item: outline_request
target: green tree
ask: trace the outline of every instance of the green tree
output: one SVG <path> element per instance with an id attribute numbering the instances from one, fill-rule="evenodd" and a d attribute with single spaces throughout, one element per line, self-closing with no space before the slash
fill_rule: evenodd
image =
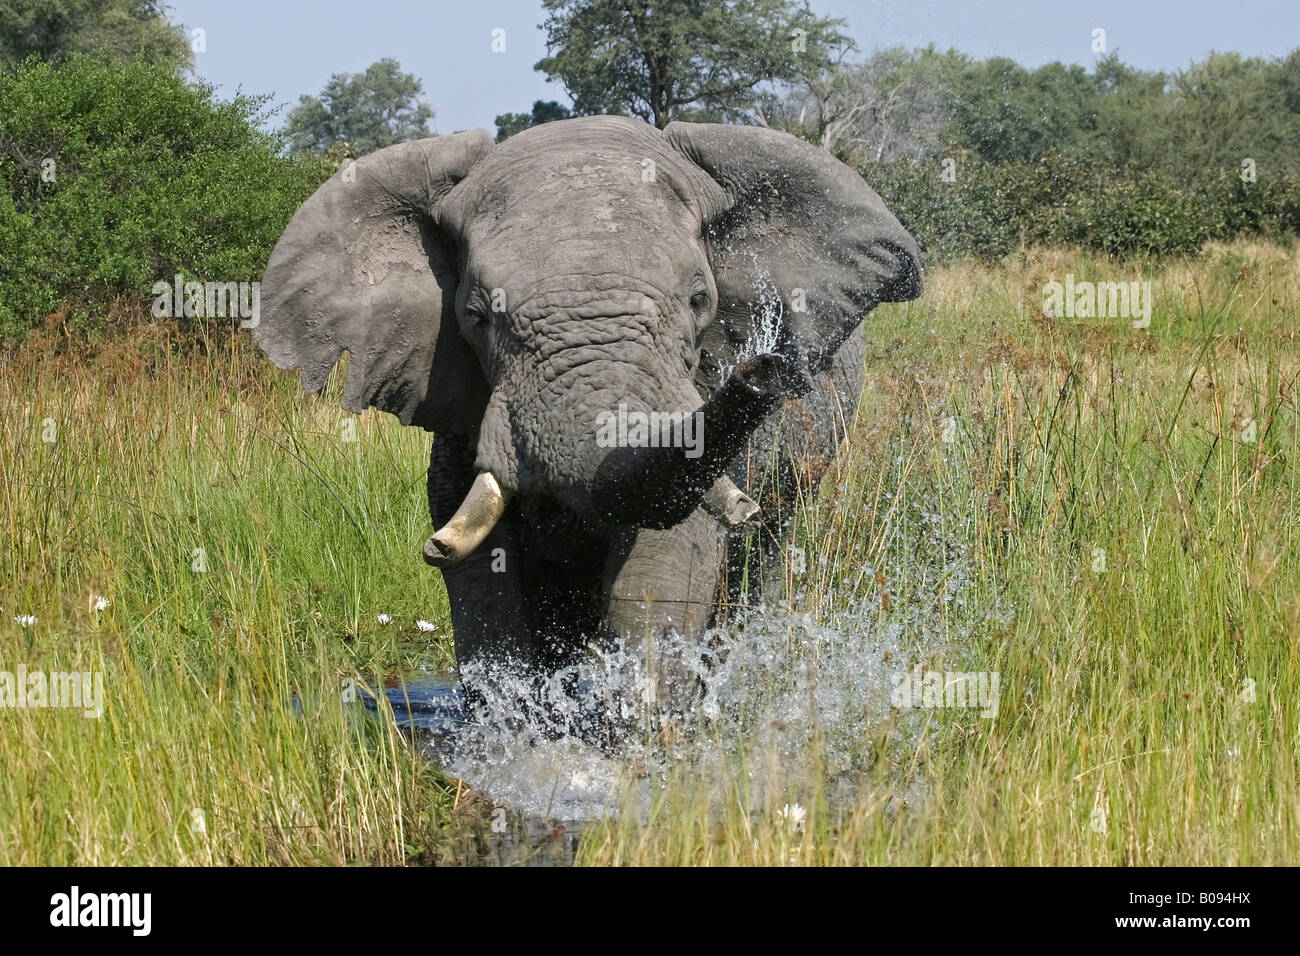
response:
<path id="1" fill-rule="evenodd" d="M 280 156 L 281 141 L 259 129 L 266 98 L 237 96 L 229 102 L 218 101 L 209 85 L 187 82 L 165 64 L 118 63 L 74 55 L 56 65 L 32 58 L 0 75 L 0 248 L 0 341 L 21 337 L 44 315 L 65 308 L 70 326 L 101 327 L 125 314 L 122 306 L 149 306 L 155 281 L 172 281 L 178 272 L 195 281 L 251 281 L 259 279 L 271 250 L 296 208 L 335 170 L 317 159 Z"/>
<path id="2" fill-rule="evenodd" d="M 322 155 L 334 144 L 348 143 L 353 155 L 361 155 L 389 145 L 431 135 L 426 123 L 435 115 L 427 103 L 417 99 L 423 93 L 422 82 L 414 75 L 401 72 L 400 64 L 393 58 L 382 58 L 359 74 L 338 73 L 333 75 L 318 97 L 304 95 L 290 112 L 285 129 L 294 152 Z"/>
<path id="3" fill-rule="evenodd" d="M 120 60 L 132 60 L 137 56 L 178 69 L 192 67 L 192 51 L 182 27 L 169 21 L 165 14 L 165 4 L 157 0 L 0 0 L 0 66 L 10 66 L 32 55 L 49 62 L 58 62 L 73 54 L 101 55 Z"/>
<path id="4" fill-rule="evenodd" d="M 1107 145 L 1107 161 L 1114 166 L 1133 165 L 1142 168 L 1164 164 L 1168 146 L 1164 132 L 1168 115 L 1167 76 L 1161 72 L 1148 72 L 1123 64 L 1113 51 L 1096 62 L 1094 77 L 1098 92 L 1098 132 Z"/>
<path id="5" fill-rule="evenodd" d="M 1300 47 L 1290 53 L 1279 65 L 1279 83 L 1281 87 L 1284 105 L 1293 113 L 1300 113 Z"/>
<path id="6" fill-rule="evenodd" d="M 1212 54 L 1175 75 L 1170 90 L 1165 154 L 1167 166 L 1187 173 L 1211 169 L 1236 173 L 1243 159 L 1252 157 L 1266 176 L 1285 170 L 1300 174 L 1300 113 L 1288 108 L 1288 71 L 1294 69 L 1295 53 L 1287 60 L 1275 61 L 1245 57 L 1233 52 Z"/>
<path id="7" fill-rule="evenodd" d="M 769 81 L 792 80 L 830 62 L 831 51 L 848 42 L 839 29 L 845 21 L 815 17 L 806 5 L 786 0 L 544 0 L 548 55 L 535 66 L 550 79 L 562 81 L 580 114 L 620 113 L 638 116 L 661 128 L 677 117 L 714 118 L 744 114 L 753 106 L 756 86 Z"/>
<path id="8" fill-rule="evenodd" d="M 545 101 L 537 100 L 533 104 L 531 113 L 507 113 L 496 116 L 494 121 L 497 128 L 496 142 L 500 142 L 511 136 L 528 128 L 545 123 L 570 118 L 575 114 L 569 109 L 556 101 Z"/>
<path id="9" fill-rule="evenodd" d="M 1097 147 L 1098 97 L 1096 81 L 1083 67 L 1052 62 L 1030 72 L 1007 58 L 997 57 L 973 63 L 954 81 L 953 113 L 961 145 L 973 149 L 979 157 L 990 162 L 1035 162 L 1051 151 L 1077 158 L 1092 158 Z"/>

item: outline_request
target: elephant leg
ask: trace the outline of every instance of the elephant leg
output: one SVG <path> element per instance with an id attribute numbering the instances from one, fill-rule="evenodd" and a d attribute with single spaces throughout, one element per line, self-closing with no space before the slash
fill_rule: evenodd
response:
<path id="1" fill-rule="evenodd" d="M 607 643 L 626 666 L 620 667 L 618 713 L 638 713 L 642 703 L 666 716 L 687 712 L 697 694 L 702 638 L 715 613 L 722 557 L 722 534 L 716 520 L 698 508 L 675 527 L 663 530 L 623 528 L 616 531 L 608 553 L 605 576 L 606 607 L 602 626 Z"/>
<path id="2" fill-rule="evenodd" d="M 539 641 L 530 630 L 521 573 L 522 557 L 517 526 L 508 512 L 476 550 L 459 563 L 441 569 L 449 599 L 457 662 L 462 671 L 469 665 L 512 666 L 522 669 L 537 667 L 540 657 Z M 439 433 L 433 443 L 428 479 L 430 512 L 435 528 L 450 520 L 475 478 L 473 437 Z"/>
<path id="3" fill-rule="evenodd" d="M 603 601 L 601 588 L 605 564 L 606 538 L 604 532 L 587 525 L 576 515 L 548 499 L 530 499 L 520 503 L 519 535 L 524 557 L 521 573 L 531 630 L 538 638 L 542 652 L 541 666 L 552 672 L 569 668 L 583 660 L 590 643 L 599 638 Z"/>
<path id="4" fill-rule="evenodd" d="M 599 598 L 603 566 L 595 561 L 590 567 L 567 564 L 536 563 L 527 568 L 526 579 L 529 596 L 530 620 L 539 639 L 542 656 L 541 665 L 550 671 L 557 671 L 577 665 L 584 657 L 589 645 L 600 634 L 601 604 Z M 603 543 L 593 546 L 591 553 L 603 553 Z"/>

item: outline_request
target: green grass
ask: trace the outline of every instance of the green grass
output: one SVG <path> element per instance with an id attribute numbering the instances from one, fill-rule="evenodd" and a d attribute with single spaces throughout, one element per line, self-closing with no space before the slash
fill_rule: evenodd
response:
<path id="1" fill-rule="evenodd" d="M 420 663 L 449 664 L 449 643 L 419 640 L 417 617 L 447 625 L 446 592 L 418 558 L 428 519 L 422 493 L 427 436 L 368 415 L 359 420 L 299 394 L 297 382 L 226 343 L 183 356 L 142 338 L 98 355 L 93 365 L 57 356 L 14 361 L 4 372 L 0 441 L 0 607 L 0 669 L 102 670 L 108 707 L 99 721 L 55 709 L 1 711 L 0 863 L 386 863 L 437 856 L 446 849 L 455 790 L 395 734 L 377 724 L 344 717 L 345 679 L 367 684 Z M 36 613 L 38 625 L 24 630 L 11 621 L 17 613 Z M 193 832 L 194 810 L 204 812 L 206 834 Z M 106 611 L 91 610 L 95 594 L 110 598 Z M 302 699 L 303 720 L 293 714 L 294 694 Z M 382 611 L 394 619 L 384 628 L 375 619 Z"/>
<path id="2" fill-rule="evenodd" d="M 942 573 L 947 556 L 934 546 L 936 525 L 973 568 L 965 597 L 970 607 L 1014 612 L 978 615 L 940 608 L 939 623 L 965 642 L 927 662 L 938 669 L 996 671 L 1001 677 L 1001 709 L 991 720 L 963 710 L 936 709 L 933 730 L 906 744 L 883 734 L 852 801 L 825 797 L 834 773 L 816 749 L 791 763 L 737 744 L 734 776 L 720 786 L 683 776 L 662 787 L 648 823 L 630 815 L 593 828 L 579 852 L 587 863 L 1172 865 L 1296 863 L 1300 856 L 1300 653 L 1300 448 L 1295 391 L 1300 367 L 1300 287 L 1296 251 L 1237 245 L 1210 249 L 1204 258 L 1149 271 L 1157 304 L 1150 331 L 1134 331 L 1125 320 L 1048 321 L 1041 316 L 1042 282 L 1065 275 L 1113 281 L 1141 276 L 1137 269 L 1067 252 L 1037 252 L 1000 270 L 958 266 L 932 273 L 925 297 L 872 316 L 867 386 L 847 456 L 829 482 L 846 490 L 804 510 L 800 533 L 807 553 L 829 557 L 789 584 L 816 599 L 849 569 L 858 602 L 886 590 L 882 618 L 902 615 L 936 591 L 915 588 L 917 561 Z M 809 813 L 804 834 L 795 834 L 779 810 L 799 801 Z M 766 803 L 743 792 L 765 760 Z"/>
<path id="3" fill-rule="evenodd" d="M 844 799 L 844 767 L 829 767 L 818 747 L 785 763 L 743 741 L 722 741 L 735 771 L 704 780 L 683 765 L 658 784 L 649 820 L 631 812 L 586 831 L 580 863 L 1260 864 L 1300 862 L 1300 547 L 1300 442 L 1295 391 L 1300 370 L 1300 253 L 1238 243 L 1146 270 L 1065 250 L 1027 252 L 996 269 L 966 264 L 932 271 L 923 298 L 872 314 L 866 388 L 851 439 L 821 502 L 803 508 L 796 538 L 814 560 L 787 585 L 819 617 L 874 599 L 882 621 L 902 620 L 936 595 L 933 580 L 958 555 L 969 571 L 962 606 L 933 611 L 954 646 L 928 659 L 930 666 L 999 672 L 1002 703 L 996 718 L 938 709 L 929 733 L 905 737 L 886 719 L 865 738 Z M 423 480 L 429 437 L 371 413 L 358 419 L 308 397 L 240 339 L 180 350 L 162 332 L 142 330 L 86 358 L 49 330 L 5 360 L 0 388 L 0 669 L 102 670 L 107 706 L 99 721 L 61 710 L 0 710 L 0 864 L 387 863 L 458 858 L 483 822 L 480 801 L 438 774 L 385 724 L 350 718 L 339 702 L 341 684 L 451 660 L 445 593 L 418 556 L 428 526 Z M 1069 273 L 1099 281 L 1150 278 L 1157 303 L 1149 331 L 1120 320 L 1046 320 L 1041 284 Z M 777 811 L 795 801 L 808 809 L 806 832 L 797 835 Z M 436 640 L 414 630 L 417 617 L 438 625 Z M 11 620 L 26 612 L 40 619 L 29 629 Z"/>

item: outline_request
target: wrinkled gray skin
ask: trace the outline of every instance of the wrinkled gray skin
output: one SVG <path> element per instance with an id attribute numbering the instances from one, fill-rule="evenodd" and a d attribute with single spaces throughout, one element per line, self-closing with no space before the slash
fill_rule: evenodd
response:
<path id="1" fill-rule="evenodd" d="M 343 405 L 356 412 L 374 406 L 435 433 L 427 483 L 433 525 L 443 529 L 480 473 L 489 472 L 510 500 L 501 518 L 467 558 L 444 566 L 459 662 L 509 662 L 544 673 L 571 663 L 596 642 L 622 640 L 657 677 L 658 707 L 671 712 L 691 705 L 690 664 L 663 639 L 672 632 L 698 643 L 723 601 L 752 602 L 778 562 L 795 497 L 813 489 L 835 453 L 862 386 L 862 318 L 874 305 L 920 294 L 920 256 L 915 242 L 855 172 L 788 134 L 758 128 L 676 123 L 661 131 L 632 119 L 603 116 L 542 124 L 495 146 L 483 130 L 383 148 L 330 179 L 296 214 L 271 257 L 262 286 L 262 319 L 253 336 L 278 366 L 301 369 L 304 387 L 317 391 L 344 348 L 351 354 Z M 705 411 L 703 456 L 688 459 L 683 450 L 598 448 L 596 414 L 622 404 L 634 411 Z M 729 530 L 700 505 L 723 470 L 763 508 L 756 520 Z M 754 354 L 763 295 L 780 318 L 776 341 Z"/>

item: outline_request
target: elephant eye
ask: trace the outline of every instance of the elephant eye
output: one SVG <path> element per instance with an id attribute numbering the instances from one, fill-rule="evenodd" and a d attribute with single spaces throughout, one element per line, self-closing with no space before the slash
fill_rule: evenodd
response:
<path id="1" fill-rule="evenodd" d="M 691 296 L 690 303 L 691 307 L 697 311 L 702 311 L 708 308 L 709 302 L 709 297 L 706 291 L 701 290 L 696 292 Z"/>

